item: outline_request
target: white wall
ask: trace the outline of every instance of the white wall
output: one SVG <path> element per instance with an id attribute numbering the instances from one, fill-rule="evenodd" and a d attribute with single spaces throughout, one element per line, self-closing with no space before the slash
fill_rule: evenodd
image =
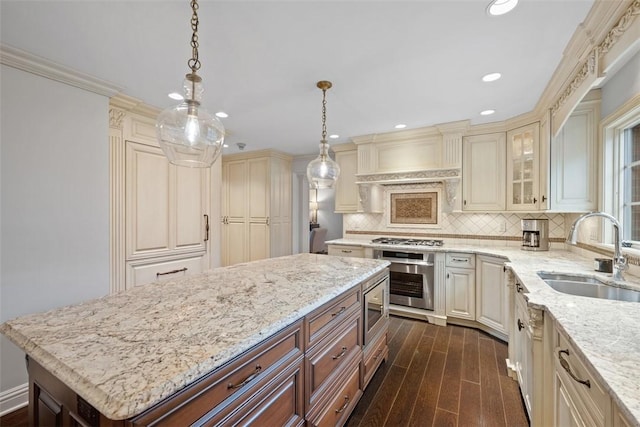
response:
<path id="1" fill-rule="evenodd" d="M 1 234 L 0 269 L 0 322 L 25 314 L 37 312 L 106 295 L 109 291 L 109 205 L 108 98 L 9 67 L 2 66 L 0 76 L 2 90 L 0 106 L 1 129 L 0 134 L 0 230 Z M 24 355 L 4 337 L 0 340 L 0 393 L 27 382 Z"/>
<path id="2" fill-rule="evenodd" d="M 601 116 L 603 119 L 607 117 L 619 107 L 634 96 L 640 93 L 640 52 L 638 52 L 630 59 L 602 88 Z"/>

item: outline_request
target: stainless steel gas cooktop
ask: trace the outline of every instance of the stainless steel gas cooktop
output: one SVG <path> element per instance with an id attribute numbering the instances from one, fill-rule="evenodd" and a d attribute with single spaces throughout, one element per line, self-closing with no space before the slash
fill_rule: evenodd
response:
<path id="1" fill-rule="evenodd" d="M 381 238 L 372 239 L 371 243 L 390 245 L 404 245 L 411 246 L 434 247 L 438 247 L 443 246 L 443 240 L 429 239 L 417 239 L 403 238 L 381 237 Z"/>

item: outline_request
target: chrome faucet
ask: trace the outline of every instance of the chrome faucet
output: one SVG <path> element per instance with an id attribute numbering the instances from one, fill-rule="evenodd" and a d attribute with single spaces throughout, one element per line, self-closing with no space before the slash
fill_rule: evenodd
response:
<path id="1" fill-rule="evenodd" d="M 575 220 L 569 232 L 566 243 L 576 245 L 577 243 L 577 231 L 578 227 L 582 221 L 590 217 L 602 217 L 608 219 L 612 222 L 614 229 L 614 238 L 613 279 L 620 281 L 624 280 L 622 273 L 628 269 L 627 260 L 622 254 L 621 247 L 621 238 L 620 234 L 621 226 L 616 218 L 606 213 L 600 212 L 590 212 L 582 215 Z"/>

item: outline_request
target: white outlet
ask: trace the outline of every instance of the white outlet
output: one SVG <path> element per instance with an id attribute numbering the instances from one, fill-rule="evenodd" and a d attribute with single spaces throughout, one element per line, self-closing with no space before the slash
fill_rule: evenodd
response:
<path id="1" fill-rule="evenodd" d="M 597 231 L 594 227 L 594 229 L 591 229 L 590 232 L 589 239 L 592 241 L 597 241 L 598 237 L 597 236 Z"/>

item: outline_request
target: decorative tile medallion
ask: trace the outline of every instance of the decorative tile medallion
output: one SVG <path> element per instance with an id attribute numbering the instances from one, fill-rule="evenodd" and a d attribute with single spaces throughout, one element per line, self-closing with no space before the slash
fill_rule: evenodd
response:
<path id="1" fill-rule="evenodd" d="M 390 193 L 390 201 L 391 209 L 389 221 L 391 225 L 400 225 L 429 224 L 433 225 L 438 224 L 438 192 L 434 191 L 419 191 L 421 192 Z"/>

